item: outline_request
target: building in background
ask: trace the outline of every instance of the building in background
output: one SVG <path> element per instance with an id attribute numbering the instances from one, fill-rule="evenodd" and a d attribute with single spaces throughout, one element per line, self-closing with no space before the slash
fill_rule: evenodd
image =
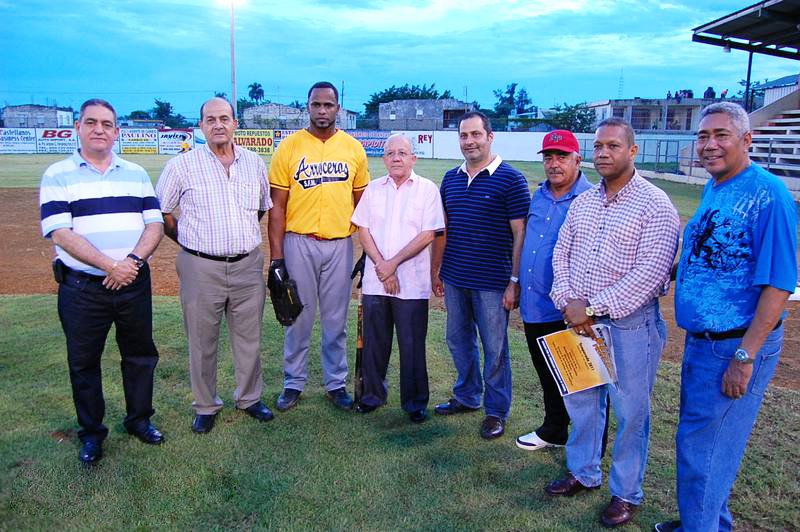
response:
<path id="1" fill-rule="evenodd" d="M 458 119 L 468 111 L 476 110 L 473 104 L 466 103 L 456 99 L 409 99 L 405 100 L 397 100 L 379 104 L 379 123 L 378 128 L 382 130 L 427 130 L 458 129 Z"/>
<path id="2" fill-rule="evenodd" d="M 74 126 L 74 110 L 70 107 L 49 106 L 34 104 L 27 104 L 25 105 L 13 105 L 7 106 L 2 109 L 2 123 L 3 127 L 19 128 L 69 128 Z"/>
<path id="3" fill-rule="evenodd" d="M 665 131 L 685 133 L 695 131 L 699 122 L 699 114 L 701 109 L 709 104 L 722 100 L 718 98 L 698 98 L 686 97 L 651 99 L 637 98 L 630 99 L 613 99 L 597 101 L 587 104 L 588 108 L 594 110 L 597 123 L 609 117 L 615 117 L 622 118 L 630 122 L 633 128 L 638 131 Z M 741 99 L 731 98 L 726 100 L 742 104 Z"/>
<path id="4" fill-rule="evenodd" d="M 766 83 L 759 87 L 764 89 L 764 100 L 763 105 L 766 106 L 776 101 L 793 92 L 798 91 L 800 79 L 800 74 L 796 74 L 783 77 Z"/>
<path id="5" fill-rule="evenodd" d="M 242 123 L 239 128 L 260 129 L 299 129 L 307 127 L 309 123 L 309 115 L 306 108 L 299 109 L 291 106 L 271 102 L 265 104 L 249 107 L 242 112 Z M 348 130 L 355 129 L 357 113 L 341 108 L 337 117 L 337 128 Z"/>

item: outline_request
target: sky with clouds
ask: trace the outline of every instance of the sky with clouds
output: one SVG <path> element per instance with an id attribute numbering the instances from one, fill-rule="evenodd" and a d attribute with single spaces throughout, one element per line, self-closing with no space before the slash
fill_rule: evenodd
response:
<path id="1" fill-rule="evenodd" d="M 747 53 L 735 50 L 726 55 L 721 48 L 692 42 L 690 29 L 752 4 L 749 0 L 664 1 L 650 0 L 499 0 L 351 0 L 345 3 L 319 0 L 235 0 L 237 93 L 244 97 L 251 82 L 261 83 L 268 99 L 282 103 L 305 99 L 307 88 L 317 80 L 328 80 L 345 88 L 344 105 L 360 113 L 372 93 L 394 85 L 435 83 L 437 88 L 490 108 L 495 101 L 492 91 L 517 81 L 540 107 L 619 97 L 663 97 L 668 90 L 690 88 L 698 95 L 709 85 L 735 93 L 746 73 Z M 49 103 L 77 106 L 88 97 L 105 97 L 123 114 L 153 107 L 154 97 L 171 102 L 178 113 L 197 118 L 200 103 L 216 91 L 230 93 L 230 25 L 228 0 L 94 1 L 0 0 L 0 104 Z M 799 72 L 800 62 L 754 55 L 753 79 L 773 79 Z"/>

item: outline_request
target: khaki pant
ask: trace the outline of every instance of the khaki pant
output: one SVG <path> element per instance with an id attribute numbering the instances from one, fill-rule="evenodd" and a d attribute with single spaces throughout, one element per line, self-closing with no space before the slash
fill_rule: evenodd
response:
<path id="1" fill-rule="evenodd" d="M 198 257 L 181 250 L 176 259 L 176 267 L 180 282 L 180 298 L 183 310 L 185 329 L 189 344 L 189 361 L 193 406 L 197 414 L 213 414 L 221 410 L 223 403 L 217 394 L 216 383 L 219 332 L 222 316 L 226 317 L 234 365 L 236 386 L 233 397 L 236 408 L 245 409 L 260 400 L 263 386 L 260 352 L 261 327 L 266 293 L 263 270 L 264 258 L 260 248 L 256 248 L 249 256 L 237 262 L 229 263 Z"/>

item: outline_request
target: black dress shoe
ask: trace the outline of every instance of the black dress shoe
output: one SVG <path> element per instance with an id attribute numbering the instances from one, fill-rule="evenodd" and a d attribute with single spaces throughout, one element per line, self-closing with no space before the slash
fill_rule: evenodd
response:
<path id="1" fill-rule="evenodd" d="M 152 445 L 158 445 L 164 442 L 164 435 L 155 427 L 152 424 L 148 423 L 146 427 L 138 430 L 128 430 L 129 433 L 144 443 Z"/>
<path id="2" fill-rule="evenodd" d="M 370 413 L 374 411 L 379 407 L 377 406 L 370 405 L 363 403 L 359 402 L 356 406 L 355 410 L 357 413 L 364 414 Z"/>
<path id="3" fill-rule="evenodd" d="M 242 410 L 250 416 L 262 422 L 266 422 L 272 420 L 274 416 L 271 410 L 267 407 L 260 400 L 252 405 Z"/>
<path id="4" fill-rule="evenodd" d="M 276 402 L 276 408 L 280 411 L 286 411 L 294 407 L 297 403 L 299 399 L 301 392 L 298 390 L 289 388 L 285 388 L 278 398 Z"/>
<path id="5" fill-rule="evenodd" d="M 343 410 L 351 410 L 353 406 L 353 400 L 347 392 L 345 388 L 343 387 L 337 389 L 329 391 L 326 394 L 327 398 L 333 402 L 335 406 Z"/>
<path id="6" fill-rule="evenodd" d="M 83 442 L 79 452 L 79 460 L 86 465 L 91 465 L 97 463 L 102 457 L 102 443 L 91 440 Z"/>
<path id="7" fill-rule="evenodd" d="M 611 501 L 601 514 L 601 524 L 607 528 L 613 528 L 629 522 L 634 516 L 639 506 L 612 495 Z"/>
<path id="8" fill-rule="evenodd" d="M 409 417 L 412 422 L 418 424 L 422 423 L 427 420 L 428 416 L 426 408 L 411 412 L 409 412 Z"/>
<path id="9" fill-rule="evenodd" d="M 582 491 L 598 489 L 599 486 L 588 487 L 584 485 L 570 473 L 568 472 L 564 478 L 552 481 L 544 488 L 546 493 L 553 496 L 572 496 Z"/>
<path id="10" fill-rule="evenodd" d="M 436 414 L 443 415 L 449 415 L 461 413 L 473 412 L 478 410 L 478 408 L 467 407 L 454 398 L 450 398 L 448 402 L 435 405 L 434 411 Z"/>
<path id="11" fill-rule="evenodd" d="M 481 426 L 480 433 L 481 437 L 485 439 L 492 439 L 500 437 L 504 434 L 504 421 L 499 417 L 491 415 L 487 415 L 484 419 Z"/>
<path id="12" fill-rule="evenodd" d="M 210 432 L 214 425 L 216 414 L 197 414 L 193 422 L 192 427 L 193 432 L 200 434 L 204 434 Z"/>

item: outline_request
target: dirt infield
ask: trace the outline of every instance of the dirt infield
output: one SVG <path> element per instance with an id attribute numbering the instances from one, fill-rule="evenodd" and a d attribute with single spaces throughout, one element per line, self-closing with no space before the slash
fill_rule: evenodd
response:
<path id="1" fill-rule="evenodd" d="M 50 265 L 53 254 L 52 243 L 41 238 L 38 208 L 38 189 L 6 188 L 0 190 L 0 205 L 4 206 L 0 226 L 0 294 L 47 294 L 56 292 L 56 284 L 53 278 Z M 797 315 L 800 302 L 789 302 L 790 313 L 785 323 L 785 348 L 773 383 L 778 386 L 794 389 L 800 389 L 800 320 Z M 174 261 L 178 248 L 173 242 L 165 238 L 157 250 L 151 263 L 154 293 L 158 295 L 178 295 L 178 281 L 174 266 Z M 671 296 L 661 299 L 663 312 L 669 326 L 669 340 L 664 357 L 670 360 L 680 360 L 683 334 L 675 327 L 673 300 Z M 444 307 L 440 298 L 432 298 L 431 305 L 438 308 Z M 513 325 L 521 329 L 519 315 L 515 312 L 512 318 Z M 265 256 L 269 256 L 266 242 L 264 248 Z M 263 226 L 266 235 L 266 219 Z"/>

